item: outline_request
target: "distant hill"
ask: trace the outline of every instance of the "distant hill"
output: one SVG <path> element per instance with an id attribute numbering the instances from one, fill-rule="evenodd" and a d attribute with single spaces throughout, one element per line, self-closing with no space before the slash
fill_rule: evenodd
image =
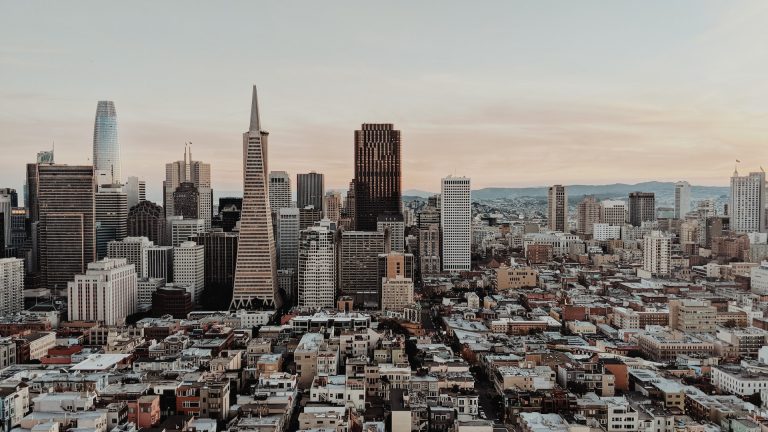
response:
<path id="1" fill-rule="evenodd" d="M 624 184 L 620 183 L 605 185 L 567 185 L 567 192 L 570 198 L 576 198 L 585 195 L 593 195 L 602 199 L 627 197 L 630 192 L 639 191 L 656 193 L 657 200 L 664 200 L 669 197 L 674 197 L 674 182 L 657 182 L 653 181 L 634 184 Z M 502 198 L 529 197 L 546 197 L 548 187 L 505 188 L 493 187 L 471 191 L 474 200 L 488 200 Z M 699 186 L 691 185 L 691 199 L 696 200 L 721 197 L 729 195 L 729 187 L 709 186 Z"/>

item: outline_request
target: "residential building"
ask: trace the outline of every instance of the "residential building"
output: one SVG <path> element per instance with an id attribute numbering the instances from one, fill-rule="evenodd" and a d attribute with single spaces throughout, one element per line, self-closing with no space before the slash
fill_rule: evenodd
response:
<path id="1" fill-rule="evenodd" d="M 568 199 L 565 186 L 561 185 L 549 186 L 548 193 L 548 215 L 547 213 L 548 227 L 550 230 L 562 232 L 568 232 Z"/>
<path id="2" fill-rule="evenodd" d="M 729 206 L 730 226 L 731 230 L 736 233 L 755 232 L 766 232 L 766 222 L 765 211 L 767 202 L 766 199 L 766 178 L 764 172 L 752 172 L 745 176 L 739 176 L 738 172 L 734 171 L 731 181 L 731 194 Z"/>
<path id="3" fill-rule="evenodd" d="M 629 223 L 633 226 L 641 226 L 642 222 L 651 221 L 656 221 L 655 198 L 655 194 L 651 192 L 631 192 L 629 195 Z"/>
<path id="4" fill-rule="evenodd" d="M 24 287 L 24 278 L 25 274 L 24 267 L 24 260 L 16 258 L 0 258 L 0 316 L 5 317 L 10 317 L 22 311 L 24 307 L 24 297 L 23 293 Z"/>
<path id="5" fill-rule="evenodd" d="M 599 223 L 600 221 L 601 207 L 593 195 L 588 195 L 577 205 L 577 234 L 592 235 L 594 224 Z"/>
<path id="6" fill-rule="evenodd" d="M 379 301 L 377 277 L 378 256 L 383 253 L 387 253 L 390 242 L 384 232 L 370 231 L 342 231 L 339 248 L 338 271 L 338 280 L 339 294 L 351 296 L 356 307 L 379 308 Z"/>
<path id="7" fill-rule="evenodd" d="M 334 231 L 325 226 L 314 226 L 302 231 L 298 251 L 298 282 L 297 287 L 299 307 L 316 309 L 321 308 L 334 308 L 336 296 L 336 256 L 334 244 Z"/>
<path id="8" fill-rule="evenodd" d="M 691 185 L 685 181 L 675 183 L 675 219 L 683 219 L 691 209 L 690 195 L 691 193 Z"/>

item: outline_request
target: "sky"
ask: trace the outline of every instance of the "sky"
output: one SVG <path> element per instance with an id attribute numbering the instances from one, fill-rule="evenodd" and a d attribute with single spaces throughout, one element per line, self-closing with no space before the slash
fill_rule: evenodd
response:
<path id="1" fill-rule="evenodd" d="M 397 1 L 165 2 L 0 1 L 0 187 L 22 188 L 25 164 L 34 161 L 37 152 L 55 146 L 57 163 L 90 164 L 95 109 L 98 99 L 116 102 L 124 174 L 146 179 L 149 198 L 160 198 L 165 163 L 183 158 L 184 142 L 191 141 L 194 159 L 211 163 L 213 189 L 233 192 L 241 189 L 242 133 L 248 128 L 251 86 L 258 85 L 263 128 L 270 132 L 269 168 L 294 174 L 313 170 L 326 174 L 326 188 L 346 188 L 353 174 L 353 132 L 363 123 L 392 123 L 402 131 L 403 189 L 439 191 L 440 179 L 449 174 L 471 176 L 473 188 L 684 180 L 701 185 L 727 185 L 737 158 L 744 172 L 768 165 L 768 2 L 687 0 L 629 1 Z"/>

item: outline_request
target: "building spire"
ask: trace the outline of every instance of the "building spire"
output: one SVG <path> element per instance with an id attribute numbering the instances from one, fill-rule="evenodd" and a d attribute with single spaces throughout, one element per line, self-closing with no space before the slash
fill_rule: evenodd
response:
<path id="1" fill-rule="evenodd" d="M 257 88 L 254 84 L 253 89 L 252 104 L 250 120 L 250 124 L 249 131 L 260 132 L 261 128 L 260 127 L 260 123 L 258 105 L 257 92 Z"/>

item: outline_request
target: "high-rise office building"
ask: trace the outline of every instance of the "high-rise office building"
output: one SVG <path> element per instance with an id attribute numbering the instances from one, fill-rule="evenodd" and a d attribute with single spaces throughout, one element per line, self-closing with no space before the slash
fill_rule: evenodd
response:
<path id="1" fill-rule="evenodd" d="M 89 263 L 85 274 L 76 275 L 73 282 L 68 282 L 67 286 L 68 296 L 68 318 L 73 321 L 95 321 L 108 326 L 124 325 L 127 317 L 135 313 L 137 309 L 137 277 L 135 268 L 124 259 L 104 259 L 96 262 Z"/>
<path id="2" fill-rule="evenodd" d="M 179 215 L 174 206 L 174 193 L 181 184 L 185 182 L 191 183 L 197 188 L 198 196 L 198 218 L 203 220 L 206 230 L 211 228 L 212 212 L 212 198 L 213 192 L 211 188 L 210 168 L 210 164 L 192 160 L 191 150 L 188 144 L 185 148 L 184 160 L 166 164 L 166 178 L 163 184 L 165 215 L 167 220 L 169 216 Z"/>
<path id="3" fill-rule="evenodd" d="M 18 194 L 16 190 L 12 188 L 0 188 L 0 196 L 7 196 L 10 198 L 11 206 L 14 207 L 19 207 L 18 196 Z"/>
<path id="4" fill-rule="evenodd" d="M 655 198 L 655 194 L 651 192 L 631 192 L 629 195 L 629 203 L 628 207 L 629 219 L 629 223 L 634 226 L 641 226 L 642 222 L 651 221 L 656 221 Z"/>
<path id="5" fill-rule="evenodd" d="M 178 219 L 181 217 L 176 217 L 166 222 L 170 224 L 170 244 L 175 247 L 178 246 L 184 242 L 189 241 L 190 238 L 206 231 L 203 220 L 199 219 Z"/>
<path id="6" fill-rule="evenodd" d="M 298 255 L 298 274 L 297 278 L 298 306 L 315 309 L 324 308 L 333 308 L 335 303 L 336 291 L 336 257 L 334 247 L 334 232 L 325 226 L 313 226 L 301 232 Z"/>
<path id="7" fill-rule="evenodd" d="M 22 311 L 24 306 L 24 297 L 23 293 L 24 287 L 24 260 L 16 258 L 0 258 L 0 316 L 9 317 Z"/>
<path id="8" fill-rule="evenodd" d="M 671 237 L 660 231 L 653 231 L 643 238 L 643 270 L 649 273 L 653 276 L 669 276 L 671 273 Z"/>
<path id="9" fill-rule="evenodd" d="M 76 274 L 81 274 L 86 270 L 88 263 L 95 261 L 96 256 L 95 207 L 95 193 L 94 170 L 92 166 L 77 166 L 46 164 L 31 164 L 27 166 L 33 172 L 35 189 L 30 189 L 30 195 L 35 201 L 34 207 L 38 209 L 39 222 L 37 226 L 39 247 L 39 263 L 43 285 L 49 288 L 64 289 Z"/>
<path id="10" fill-rule="evenodd" d="M 282 208 L 292 207 L 292 194 L 290 177 L 286 171 L 273 171 L 269 173 L 269 196 L 271 211 L 276 212 Z"/>
<path id="11" fill-rule="evenodd" d="M 204 219 L 203 215 L 206 210 L 205 208 L 200 206 L 201 201 L 199 192 L 194 183 L 188 182 L 182 182 L 173 193 L 173 203 L 175 216 L 181 216 L 187 219 Z"/>
<path id="12" fill-rule="evenodd" d="M 764 172 L 752 172 L 745 176 L 740 176 L 735 170 L 731 180 L 731 193 L 729 211 L 731 230 L 735 232 L 766 232 L 766 226 L 765 213 L 766 205 L 766 177 Z"/>
<path id="13" fill-rule="evenodd" d="M 592 235 L 593 233 L 593 225 L 600 222 L 601 207 L 593 195 L 588 195 L 577 205 L 577 234 Z"/>
<path id="14" fill-rule="evenodd" d="M 470 179 L 466 177 L 459 177 L 449 176 L 441 180 L 441 219 L 442 239 L 441 243 L 442 249 L 442 265 L 444 271 L 452 272 L 467 271 L 471 270 L 472 213 L 471 204 L 471 190 Z"/>
<path id="15" fill-rule="evenodd" d="M 144 276 L 148 278 L 159 278 L 172 283 L 174 280 L 173 268 L 174 262 L 174 248 L 171 246 L 163 246 L 155 245 L 145 247 L 143 252 L 144 256 L 143 263 L 143 267 Z"/>
<path id="16" fill-rule="evenodd" d="M 119 241 L 127 236 L 127 220 L 128 216 L 127 197 L 126 193 L 122 191 L 121 186 L 108 185 L 99 187 L 95 197 L 95 211 L 96 239 L 97 259 L 104 258 L 107 254 L 107 250 L 109 242 L 114 241 Z"/>
<path id="17" fill-rule="evenodd" d="M 600 202 L 600 222 L 605 223 L 611 226 L 623 226 L 627 221 L 628 215 L 626 203 L 624 201 L 616 200 L 604 200 Z"/>
<path id="18" fill-rule="evenodd" d="M 294 273 L 298 271 L 298 247 L 301 229 L 300 228 L 300 217 L 298 208 L 283 208 L 278 211 L 277 228 L 277 246 L 279 262 L 279 269 L 283 270 L 292 269 Z"/>
<path id="19" fill-rule="evenodd" d="M 341 220 L 342 205 L 342 198 L 340 192 L 332 191 L 325 194 L 323 201 L 323 212 L 324 218 L 337 223 Z"/>
<path id="20" fill-rule="evenodd" d="M 97 185 L 113 185 L 122 183 L 121 168 L 121 155 L 118 137 L 117 120 L 114 103 L 111 101 L 98 101 L 96 110 L 93 139 L 93 164 Z"/>
<path id="21" fill-rule="evenodd" d="M 10 245 L 11 239 L 11 222 L 12 210 L 14 207 L 12 203 L 12 198 L 10 194 L 5 194 L 0 189 L 0 225 L 2 228 L 2 232 L 0 232 L 0 236 L 4 241 L 0 245 L 0 252 L 4 252 L 4 248 Z M 3 253 L 0 253 L 0 257 L 2 257 Z"/>
<path id="22" fill-rule="evenodd" d="M 141 180 L 137 177 L 133 176 L 129 176 L 127 179 L 123 189 L 127 196 L 128 207 L 129 209 L 146 200 L 146 185 L 145 181 Z"/>
<path id="23" fill-rule="evenodd" d="M 675 219 L 683 219 L 691 209 L 690 195 L 691 193 L 691 187 L 689 183 L 685 181 L 680 181 L 675 184 Z"/>
<path id="24" fill-rule="evenodd" d="M 211 232 L 200 234 L 190 239 L 204 247 L 205 273 L 205 285 L 217 299 L 215 303 L 222 308 L 227 308 L 231 302 L 231 293 L 233 288 L 239 235 L 237 233 L 215 230 Z"/>
<path id="25" fill-rule="evenodd" d="M 229 197 L 219 198 L 219 216 L 221 220 L 221 228 L 226 232 L 234 231 L 239 221 L 240 221 L 242 208 L 242 198 Z"/>
<path id="26" fill-rule="evenodd" d="M 355 130 L 354 173 L 354 203 L 355 229 L 359 231 L 376 231 L 378 217 L 383 214 L 400 213 L 401 199 L 401 134 L 399 130 L 395 130 L 392 124 L 363 124 L 360 130 Z"/>
<path id="27" fill-rule="evenodd" d="M 340 295 L 347 295 L 352 297 L 356 307 L 363 307 L 373 309 L 378 308 L 380 299 L 378 293 L 377 273 L 378 259 L 379 254 L 389 252 L 389 241 L 387 233 L 375 231 L 343 231 L 340 237 L 338 267 L 338 283 Z"/>
<path id="28" fill-rule="evenodd" d="M 158 245 L 167 245 L 166 234 L 166 223 L 163 208 L 155 203 L 148 201 L 142 201 L 129 209 L 127 220 L 127 235 L 133 237 L 147 237 L 149 240 Z"/>
<path id="29" fill-rule="evenodd" d="M 23 208 L 13 208 L 11 211 L 11 228 L 10 232 L 11 238 L 8 245 L 16 249 L 18 254 L 22 254 L 22 249 L 28 250 L 31 245 L 28 244 L 29 235 L 27 222 L 28 214 L 27 209 Z"/>
<path id="30" fill-rule="evenodd" d="M 304 174 L 297 174 L 297 208 L 304 208 L 308 206 L 312 206 L 316 209 L 323 210 L 324 182 L 324 175 L 316 172 L 311 172 Z"/>
<path id="31" fill-rule="evenodd" d="M 268 141 L 268 133 L 261 130 L 256 89 L 255 85 L 253 91 L 250 124 L 249 130 L 243 134 L 244 164 L 244 195 L 232 305 L 234 309 L 261 305 L 278 307 L 280 302 L 277 291 L 276 256 L 268 191 L 268 162 L 267 157 Z"/>
<path id="32" fill-rule="evenodd" d="M 397 213 L 395 214 L 384 214 L 379 216 L 377 222 L 377 231 L 389 230 L 390 246 L 390 250 L 394 252 L 404 252 L 405 228 L 403 217 L 401 213 Z"/>
<path id="33" fill-rule="evenodd" d="M 199 302 L 205 287 L 205 259 L 204 246 L 191 241 L 187 241 L 174 248 L 173 263 L 174 283 L 187 286 L 192 297 L 194 304 Z"/>
<path id="34" fill-rule="evenodd" d="M 355 193 L 355 184 L 354 180 L 352 180 L 344 200 L 344 205 L 342 211 L 342 219 L 341 223 L 345 228 L 347 230 L 354 230 L 355 228 L 356 217 L 355 210 L 356 204 L 354 195 Z"/>
<path id="35" fill-rule="evenodd" d="M 562 232 L 568 232 L 568 199 L 566 189 L 566 187 L 562 185 L 554 185 L 549 187 L 548 192 L 548 227 L 550 230 Z"/>
<path id="36" fill-rule="evenodd" d="M 310 205 L 310 206 L 299 208 L 299 229 L 304 230 L 314 225 L 322 219 L 322 209 Z"/>
<path id="37" fill-rule="evenodd" d="M 120 241 L 113 241 L 109 242 L 108 247 L 107 257 L 111 259 L 121 258 L 126 259 L 127 263 L 135 266 L 136 272 L 139 278 L 147 278 L 146 259 L 146 249 L 155 245 L 146 237 L 126 237 Z"/>

